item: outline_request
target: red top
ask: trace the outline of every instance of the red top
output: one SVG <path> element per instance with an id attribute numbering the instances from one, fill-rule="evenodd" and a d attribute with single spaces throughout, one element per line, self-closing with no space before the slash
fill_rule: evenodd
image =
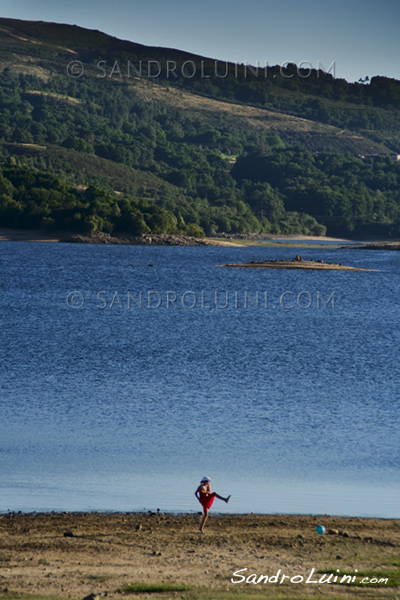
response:
<path id="1" fill-rule="evenodd" d="M 206 483 L 199 488 L 200 503 L 201 503 L 204 509 L 209 509 L 213 503 L 215 498 L 215 497 L 214 493 L 211 493 L 211 491 L 209 483 Z"/>

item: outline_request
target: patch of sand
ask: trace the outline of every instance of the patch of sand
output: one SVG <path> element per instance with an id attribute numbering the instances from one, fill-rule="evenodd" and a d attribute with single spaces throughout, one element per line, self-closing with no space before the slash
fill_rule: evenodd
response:
<path id="1" fill-rule="evenodd" d="M 239 591 L 239 587 L 230 581 L 236 570 L 247 568 L 247 573 L 274 574 L 280 569 L 287 575 L 309 575 L 311 569 L 332 568 L 351 571 L 392 565 L 400 553 L 400 522 L 392 519 L 325 517 L 286 515 L 211 515 L 206 526 L 206 535 L 197 534 L 200 518 L 199 514 L 175 515 L 158 513 L 100 514 L 38 514 L 8 514 L 0 516 L 0 597 L 2 591 L 81 598 L 91 593 L 120 598 L 117 589 L 134 582 L 154 582 L 185 583 L 195 587 L 208 586 L 210 600 L 214 597 L 212 590 Z M 312 596 L 316 590 L 321 597 L 321 586 L 289 584 L 285 588 L 293 594 L 308 589 Z M 350 592 L 357 591 L 356 597 L 364 597 L 361 589 L 353 590 L 344 586 L 334 586 L 341 598 L 353 597 Z M 395 597 L 393 587 L 368 597 Z M 319 536 L 315 530 L 317 524 L 323 524 L 328 532 Z M 259 593 L 267 594 L 267 588 L 260 585 Z"/>
<path id="2" fill-rule="evenodd" d="M 71 233 L 67 232 L 59 232 L 51 233 L 41 230 L 26 230 L 16 229 L 0 228 L 0 241 L 31 241 L 54 242 L 64 241 L 71 238 Z M 282 236 L 272 235 L 265 238 L 267 240 L 273 240 L 277 239 L 290 241 L 295 240 L 344 241 L 347 241 L 334 238 L 305 236 L 297 235 L 280 235 Z M 204 238 L 209 245 L 224 246 L 229 246 L 233 247 L 238 246 L 245 245 L 245 240 L 237 240 L 233 241 L 223 238 Z M 46 147 L 37 146 L 32 144 L 24 144 L 25 146 L 36 147 L 41 149 Z"/>

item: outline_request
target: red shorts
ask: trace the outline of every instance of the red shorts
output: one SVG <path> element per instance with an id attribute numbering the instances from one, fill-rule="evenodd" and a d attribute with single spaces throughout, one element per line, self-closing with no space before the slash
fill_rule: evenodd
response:
<path id="1" fill-rule="evenodd" d="M 203 507 L 203 509 L 207 510 L 210 509 L 214 501 L 215 497 L 215 493 L 211 493 L 209 494 L 202 494 L 200 497 L 200 501 Z"/>

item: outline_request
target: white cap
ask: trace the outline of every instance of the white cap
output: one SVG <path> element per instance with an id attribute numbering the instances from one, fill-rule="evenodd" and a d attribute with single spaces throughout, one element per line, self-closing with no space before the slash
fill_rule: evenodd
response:
<path id="1" fill-rule="evenodd" d="M 211 481 L 211 478 L 210 478 L 206 476 L 204 476 L 201 481 L 201 483 L 206 483 Z"/>

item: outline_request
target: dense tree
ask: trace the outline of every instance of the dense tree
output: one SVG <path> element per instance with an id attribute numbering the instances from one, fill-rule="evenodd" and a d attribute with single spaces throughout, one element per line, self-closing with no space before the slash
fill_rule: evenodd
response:
<path id="1" fill-rule="evenodd" d="M 384 156 L 362 159 L 352 155 L 332 152 L 318 153 L 283 140 L 274 131 L 250 129 L 241 121 L 216 112 L 206 120 L 199 113 L 179 110 L 167 105 L 145 102 L 135 91 L 135 83 L 85 78 L 76 82 L 60 74 L 45 80 L 33 75 L 15 74 L 8 68 L 0 72 L 0 224 L 10 227 L 64 228 L 79 231 L 98 231 L 139 233 L 156 232 L 183 232 L 199 235 L 220 232 L 268 232 L 354 235 L 380 225 L 387 235 L 398 235 L 400 216 L 400 163 Z M 399 125 L 399 83 L 385 78 L 373 78 L 369 86 L 350 85 L 326 75 L 312 73 L 305 84 L 295 65 L 288 65 L 286 75 L 295 74 L 293 78 L 273 77 L 277 72 L 273 68 L 265 79 L 247 78 L 243 72 L 211 80 L 208 87 L 198 87 L 196 78 L 176 83 L 199 93 L 246 102 L 353 129 L 374 128 L 376 136 Z M 121 167 L 126 168 L 118 180 L 125 182 L 121 193 L 112 172 Z"/>

